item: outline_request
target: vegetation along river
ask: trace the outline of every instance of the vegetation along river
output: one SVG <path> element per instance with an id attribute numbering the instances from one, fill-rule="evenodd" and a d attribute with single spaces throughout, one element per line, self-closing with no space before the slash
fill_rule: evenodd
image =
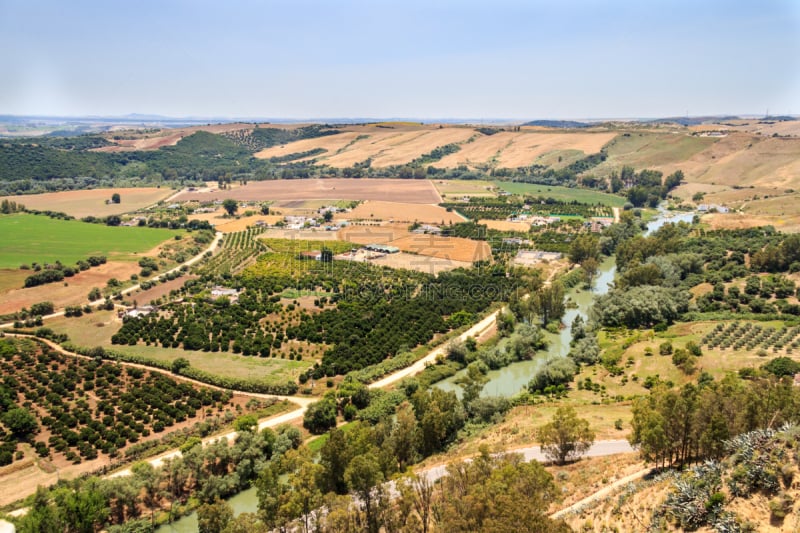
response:
<path id="1" fill-rule="evenodd" d="M 565 298 L 570 303 L 562 319 L 566 327 L 562 328 L 558 334 L 543 332 L 548 346 L 532 359 L 513 363 L 501 369 L 490 371 L 487 376 L 489 380 L 484 387 L 482 396 L 513 396 L 526 386 L 532 377 L 547 360 L 554 357 L 565 357 L 570 350 L 571 332 L 570 326 L 577 316 L 581 316 L 585 322 L 594 297 L 607 293 L 614 280 L 616 269 L 614 257 L 604 259 L 600 266 L 591 291 L 583 289 L 582 283 L 565 292 Z M 666 223 L 691 222 L 694 215 L 693 213 L 676 213 L 660 210 L 658 216 L 649 222 L 645 234 L 650 234 Z M 434 385 L 446 391 L 455 391 L 460 397 L 462 388 L 455 382 L 467 372 L 463 370 L 452 376 Z"/>
<path id="2" fill-rule="evenodd" d="M 545 331 L 545 337 L 548 343 L 548 347 L 532 360 L 517 362 L 498 370 L 490 371 L 488 375 L 490 379 L 483 389 L 483 395 L 493 395 L 512 396 L 524 387 L 542 364 L 550 357 L 565 357 L 569 351 L 571 336 L 570 326 L 575 318 L 580 315 L 585 321 L 589 309 L 595 296 L 605 294 L 613 282 L 616 271 L 615 259 L 611 257 L 604 260 L 600 266 L 591 291 L 582 289 L 580 285 L 566 291 L 565 297 L 575 304 L 567 309 L 562 321 L 566 326 L 557 335 Z M 256 487 L 252 487 L 237 494 L 227 500 L 233 509 L 235 517 L 244 512 L 257 512 L 258 503 Z M 166 524 L 156 529 L 156 533 L 196 533 L 198 529 L 197 514 L 193 513 L 177 520 L 171 524 Z M 651 233 L 666 223 L 674 223 L 679 221 L 692 222 L 693 213 L 672 213 L 660 210 L 658 217 L 648 223 L 646 234 Z M 455 375 L 436 384 L 442 390 L 453 390 L 460 395 L 462 389 L 454 382 L 466 371 L 461 371 Z"/>

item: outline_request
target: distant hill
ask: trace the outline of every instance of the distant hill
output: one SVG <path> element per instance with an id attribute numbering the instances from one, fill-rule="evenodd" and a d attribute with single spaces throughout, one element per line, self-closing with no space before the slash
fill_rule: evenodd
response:
<path id="1" fill-rule="evenodd" d="M 687 126 L 692 126 L 701 124 L 735 120 L 741 120 L 741 117 L 733 115 L 728 116 L 709 116 L 687 117 L 669 117 L 654 119 L 644 120 L 641 122 L 650 124 L 665 123 L 672 123 Z"/>
<path id="2" fill-rule="evenodd" d="M 593 125 L 589 123 L 566 120 L 535 120 L 521 124 L 524 126 L 534 126 L 554 128 L 586 128 Z"/>

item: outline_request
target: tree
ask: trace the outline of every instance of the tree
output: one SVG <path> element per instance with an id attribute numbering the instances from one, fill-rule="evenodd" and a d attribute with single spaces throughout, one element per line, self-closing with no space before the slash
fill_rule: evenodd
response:
<path id="1" fill-rule="evenodd" d="M 223 201 L 223 207 L 228 214 L 228 215 L 233 216 L 237 212 L 238 208 L 238 202 L 233 199 L 227 199 Z"/>
<path id="2" fill-rule="evenodd" d="M 234 429 L 238 432 L 253 432 L 257 429 L 258 425 L 258 420 L 255 414 L 247 414 L 238 417 L 234 422 Z"/>
<path id="3" fill-rule="evenodd" d="M 227 502 L 217 499 L 212 503 L 207 503 L 202 505 L 197 509 L 198 523 L 198 533 L 222 533 L 225 529 L 233 517 L 233 510 Z"/>
<path id="4" fill-rule="evenodd" d="M 589 257 L 582 262 L 581 267 L 584 273 L 587 285 L 592 288 L 594 279 L 599 269 L 599 263 L 597 259 L 593 257 Z"/>
<path id="5" fill-rule="evenodd" d="M 333 219 L 333 214 L 329 209 L 327 212 L 326 210 L 323 216 L 324 221 L 327 223 L 331 222 Z"/>
<path id="6" fill-rule="evenodd" d="M 262 203 L 260 210 L 262 215 L 269 215 L 270 213 L 270 209 L 269 204 L 265 204 L 267 203 L 263 204 Z"/>
<path id="7" fill-rule="evenodd" d="M 359 499 L 362 508 L 366 516 L 368 533 L 376 533 L 380 530 L 377 518 L 376 501 L 378 497 L 379 486 L 384 480 L 379 463 L 371 453 L 354 457 L 345 471 L 345 480 L 350 491 L 356 494 Z"/>
<path id="8" fill-rule="evenodd" d="M 327 398 L 320 401 L 310 404 L 304 416 L 303 423 L 303 427 L 307 429 L 314 434 L 321 434 L 325 432 L 336 425 L 336 405 L 334 400 Z"/>
<path id="9" fill-rule="evenodd" d="M 540 316 L 544 325 L 553 320 L 561 319 L 565 311 L 564 298 L 564 289 L 561 283 L 556 282 L 547 287 L 543 287 L 530 298 L 534 312 Z"/>
<path id="10" fill-rule="evenodd" d="M 557 409 L 551 422 L 543 426 L 537 430 L 537 437 L 541 444 L 542 451 L 552 460 L 562 465 L 569 460 L 576 459 L 590 448 L 594 441 L 595 434 L 590 428 L 587 420 L 578 418 L 575 408 L 562 406 Z"/>
<path id="11" fill-rule="evenodd" d="M 120 204 L 121 202 L 121 198 L 119 194 L 120 193 L 113 193 L 111 197 L 111 202 L 115 204 Z"/>
<path id="12" fill-rule="evenodd" d="M 186 358 L 180 357 L 174 360 L 172 364 L 171 369 L 172 373 L 177 374 L 175 375 L 180 375 L 183 370 L 190 367 L 190 362 Z"/>
<path id="13" fill-rule="evenodd" d="M 600 252 L 599 243 L 599 239 L 596 235 L 590 234 L 582 234 L 575 238 L 571 246 L 568 254 L 570 261 L 574 264 L 581 264 L 587 259 L 592 258 L 596 260 L 599 256 Z"/>
<path id="14" fill-rule="evenodd" d="M 25 409 L 20 407 L 15 407 L 6 412 L 2 417 L 2 423 L 15 437 L 21 440 L 26 440 L 34 435 L 39 429 L 37 420 L 35 416 Z"/>

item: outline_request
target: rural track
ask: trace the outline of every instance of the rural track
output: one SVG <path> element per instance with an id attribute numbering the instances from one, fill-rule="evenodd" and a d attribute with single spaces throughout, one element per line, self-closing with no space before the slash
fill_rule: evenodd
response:
<path id="1" fill-rule="evenodd" d="M 169 270 L 158 275 L 153 279 L 158 279 L 181 270 L 181 268 L 191 266 L 202 260 L 207 252 L 213 252 L 219 244 L 224 235 L 222 232 L 216 232 L 215 237 L 209 246 L 197 255 Z M 125 296 L 141 288 L 141 284 L 137 284 L 120 291 L 121 296 Z M 43 316 L 41 320 L 46 320 L 63 316 L 65 313 L 63 310 Z M 86 305 L 93 307 L 98 307 L 105 304 L 105 299 L 100 299 L 93 302 L 88 302 Z M 0 329 L 13 328 L 14 322 L 0 323 Z"/>

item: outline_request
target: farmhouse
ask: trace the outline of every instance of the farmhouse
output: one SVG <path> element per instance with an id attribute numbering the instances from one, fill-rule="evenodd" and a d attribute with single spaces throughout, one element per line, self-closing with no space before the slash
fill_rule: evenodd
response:
<path id="1" fill-rule="evenodd" d="M 312 260 L 321 261 L 322 257 L 321 251 L 317 250 L 310 250 L 308 251 L 304 251 L 299 254 L 299 259 Z"/>
<path id="2" fill-rule="evenodd" d="M 532 266 L 545 261 L 553 261 L 561 259 L 563 255 L 557 252 L 549 252 L 537 250 L 519 250 L 515 256 L 514 263 L 521 266 Z"/>
<path id="3" fill-rule="evenodd" d="M 401 250 L 398 247 L 381 244 L 368 244 L 366 247 L 367 250 L 388 254 L 392 254 L 397 253 Z"/>
<path id="4" fill-rule="evenodd" d="M 613 223 L 613 218 L 609 217 L 592 217 L 590 220 L 584 223 L 584 226 L 594 233 L 598 233 L 603 231 L 607 227 L 611 226 Z"/>
<path id="5" fill-rule="evenodd" d="M 215 299 L 223 297 L 229 298 L 230 302 L 234 303 L 238 302 L 239 291 L 237 289 L 224 287 L 220 286 L 216 286 L 211 289 L 211 297 Z"/>
<path id="6" fill-rule="evenodd" d="M 420 226 L 413 230 L 413 233 L 418 234 L 433 234 L 438 235 L 442 233 L 441 228 L 433 225 L 425 224 L 420 225 Z"/>
<path id="7" fill-rule="evenodd" d="M 122 318 L 136 318 L 145 316 L 157 311 L 157 307 L 149 305 L 144 305 L 146 306 L 141 306 L 130 309 L 127 309 L 118 315 Z"/>

